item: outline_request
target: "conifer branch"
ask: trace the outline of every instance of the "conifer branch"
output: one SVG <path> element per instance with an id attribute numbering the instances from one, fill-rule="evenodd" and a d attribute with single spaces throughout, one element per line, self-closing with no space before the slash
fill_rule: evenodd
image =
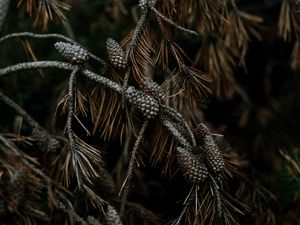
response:
<path id="1" fill-rule="evenodd" d="M 14 33 L 6 35 L 0 38 L 0 43 L 4 41 L 8 40 L 12 38 L 18 38 L 16 37 L 26 38 L 30 38 L 47 39 L 52 38 L 64 40 L 64 41 L 69 42 L 73 44 L 79 45 L 77 42 L 63 35 L 54 33 L 50 34 L 40 34 L 28 32 L 21 32 L 19 33 Z"/>
<path id="2" fill-rule="evenodd" d="M 68 70 L 73 71 L 75 68 L 77 66 L 70 63 L 68 63 L 57 61 L 37 61 L 35 62 L 31 62 L 21 63 L 14 65 L 9 66 L 2 69 L 0 69 L 0 77 L 6 75 L 16 72 L 27 70 L 37 69 L 48 68 L 54 68 Z M 88 78 L 117 92 L 118 93 L 122 93 L 122 86 L 98 74 L 86 69 L 81 69 L 81 73 Z"/>
<path id="3" fill-rule="evenodd" d="M 216 204 L 216 209 L 218 217 L 218 218 L 222 218 L 223 214 L 223 208 L 221 199 L 221 195 L 218 184 L 217 183 L 213 177 L 214 176 L 209 175 L 209 177 L 211 180 L 210 184 L 212 188 L 212 193 L 216 203 L 215 206 Z"/>
<path id="4" fill-rule="evenodd" d="M 123 81 L 122 92 L 122 108 L 126 107 L 125 106 L 125 102 L 126 100 L 125 96 L 125 92 L 128 87 L 128 83 L 130 71 L 130 69 L 129 67 L 125 74 Z"/>
<path id="5" fill-rule="evenodd" d="M 131 153 L 130 160 L 127 172 L 126 177 L 124 181 L 120 190 L 119 195 L 122 194 L 123 194 L 122 198 L 121 215 L 124 211 L 124 209 L 127 197 L 129 193 L 129 189 L 130 187 L 133 174 L 134 166 L 136 158 L 136 155 L 143 136 L 145 132 L 145 130 L 150 120 L 146 119 L 143 124 L 140 130 L 134 145 L 133 149 Z"/>
<path id="6" fill-rule="evenodd" d="M 174 109 L 166 105 L 163 105 L 162 108 L 163 108 L 163 112 L 172 119 L 176 121 L 179 125 L 180 126 L 184 128 L 182 129 L 185 129 L 189 135 L 190 140 L 191 139 L 193 147 L 197 146 L 196 145 L 196 141 L 193 133 L 190 127 L 187 122 L 181 114 L 179 113 Z"/>
<path id="7" fill-rule="evenodd" d="M 69 79 L 68 92 L 68 114 L 66 128 L 67 126 L 67 132 L 68 138 L 70 143 L 71 151 L 75 151 L 75 144 L 74 133 L 72 127 L 72 119 L 74 115 L 74 109 L 75 103 L 74 105 L 75 95 L 74 97 L 75 92 L 74 87 L 75 89 L 76 75 L 80 68 L 78 65 L 72 72 Z"/>
<path id="8" fill-rule="evenodd" d="M 39 123 L 32 118 L 27 112 L 11 99 L 7 96 L 0 90 L 0 97 L 1 101 L 2 101 L 11 108 L 16 111 L 19 115 L 23 117 L 28 124 L 34 129 L 42 130 L 43 129 L 39 124 Z"/>
<path id="9" fill-rule="evenodd" d="M 33 138 L 36 140 L 37 144 L 41 150 L 48 152 L 56 151 L 60 146 L 60 144 L 59 140 L 39 125 L 39 123 L 32 118 L 26 111 L 15 102 L 7 96 L 0 90 L 0 100 L 2 101 L 11 108 L 18 114 L 32 127 L 33 131 Z"/>
<path id="10" fill-rule="evenodd" d="M 28 32 L 22 32 L 18 33 L 15 33 L 9 34 L 0 38 L 0 43 L 12 38 L 18 38 L 16 37 L 27 38 L 32 38 L 43 39 L 47 39 L 51 38 L 63 40 L 67 42 L 71 43 L 78 46 L 82 46 L 79 43 L 63 35 L 54 33 L 46 34 L 39 34 Z M 97 61 L 105 67 L 106 67 L 106 62 L 100 58 L 88 51 L 89 56 Z"/>
<path id="11" fill-rule="evenodd" d="M 180 225 L 181 221 L 182 221 L 183 217 L 187 212 L 189 208 L 192 204 L 195 199 L 195 192 L 199 191 L 197 189 L 198 185 L 193 185 L 190 191 L 183 204 L 183 208 L 180 213 L 180 214 L 176 219 L 171 225 Z"/>
<path id="12" fill-rule="evenodd" d="M 181 146 L 190 151 L 192 151 L 192 147 L 190 143 L 186 140 L 170 120 L 164 116 L 160 115 L 159 119 L 160 119 L 161 122 L 168 130 L 173 136 L 175 139 Z"/>
<path id="13" fill-rule="evenodd" d="M 149 5 L 151 6 L 149 6 L 154 13 L 161 19 L 168 23 L 169 24 L 173 26 L 179 30 L 180 30 L 184 32 L 186 32 L 196 36 L 199 36 L 199 34 L 195 31 L 182 27 L 177 24 L 171 20 L 166 17 L 161 13 L 153 6 Z"/>
<path id="14" fill-rule="evenodd" d="M 138 41 L 140 36 L 143 31 L 146 20 L 148 14 L 148 10 L 145 10 L 141 16 L 136 26 L 130 41 L 127 52 L 125 58 L 126 63 L 129 64 L 129 60 L 131 61 L 130 57 L 134 57 L 133 53 L 135 49 L 138 45 Z M 122 96 L 122 103 L 124 103 L 124 97 L 126 89 L 127 89 L 129 77 L 130 75 L 130 70 L 129 68 L 125 74 L 123 81 L 123 86 L 122 91 L 123 89 Z M 122 107 L 124 107 L 124 104 L 122 104 Z"/>
<path id="15" fill-rule="evenodd" d="M 148 10 L 147 10 L 145 11 L 144 11 L 139 20 L 136 26 L 129 45 L 129 50 L 128 52 L 130 55 L 133 50 L 138 44 L 138 40 L 140 35 L 143 31 L 144 26 L 148 15 Z M 126 57 L 127 59 L 126 61 L 128 61 L 128 60 L 128 53 Z"/>

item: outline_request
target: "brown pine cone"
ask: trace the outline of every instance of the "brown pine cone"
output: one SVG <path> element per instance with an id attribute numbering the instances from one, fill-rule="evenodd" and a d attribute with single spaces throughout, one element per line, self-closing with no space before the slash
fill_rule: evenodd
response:
<path id="1" fill-rule="evenodd" d="M 213 172 L 217 173 L 221 172 L 224 168 L 225 164 L 223 156 L 219 148 L 213 139 L 211 135 L 209 135 L 204 138 L 204 144 L 203 148 L 204 152 L 204 156 L 207 163 L 207 165 Z"/>
<path id="2" fill-rule="evenodd" d="M 189 182 L 195 184 L 199 184 L 205 181 L 208 175 L 208 171 L 206 167 L 198 155 L 195 155 L 181 147 L 176 147 L 177 153 L 177 161 L 185 179 Z"/>
<path id="3" fill-rule="evenodd" d="M 72 63 L 77 64 L 82 64 L 89 59 L 88 53 L 87 50 L 86 50 L 81 47 L 80 46 L 65 42 L 56 42 L 54 45 L 57 50 L 58 50 L 60 54 Z"/>
<path id="4" fill-rule="evenodd" d="M 157 84 L 157 83 L 150 79 L 146 79 L 142 85 L 142 87 L 145 93 L 150 95 L 154 98 L 161 103 L 165 101 L 165 94 L 163 90 L 160 85 Z"/>
<path id="5" fill-rule="evenodd" d="M 128 101 L 134 106 L 148 119 L 154 118 L 157 114 L 159 110 L 159 105 L 158 101 L 151 96 L 146 94 L 143 92 L 135 89 L 134 87 L 130 86 L 125 92 L 125 96 Z"/>
<path id="6" fill-rule="evenodd" d="M 207 126 L 202 123 L 197 126 L 197 127 L 194 131 L 197 143 L 198 144 L 202 147 L 205 160 L 209 169 L 211 169 L 214 173 L 218 173 L 222 171 L 224 168 L 225 164 L 223 156 L 218 146 L 214 140 L 210 131 Z"/>
<path id="7" fill-rule="evenodd" d="M 126 68 L 127 64 L 126 60 L 125 53 L 118 43 L 114 40 L 110 38 L 108 38 L 106 44 L 107 51 L 108 55 L 108 57 L 113 66 L 119 69 L 123 69 Z"/>

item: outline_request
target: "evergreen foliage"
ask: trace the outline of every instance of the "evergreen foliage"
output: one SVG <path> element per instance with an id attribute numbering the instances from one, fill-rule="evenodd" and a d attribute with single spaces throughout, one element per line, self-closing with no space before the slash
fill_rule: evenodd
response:
<path id="1" fill-rule="evenodd" d="M 0 0 L 0 225 L 21 224 L 27 225 L 44 224 L 122 225 L 151 224 L 195 225 L 218 224 L 271 224 L 299 224 L 300 218 L 300 150 L 299 121 L 300 105 L 299 79 L 300 57 L 300 0 L 294 0 L 119 0 L 20 0 L 14 1 Z"/>

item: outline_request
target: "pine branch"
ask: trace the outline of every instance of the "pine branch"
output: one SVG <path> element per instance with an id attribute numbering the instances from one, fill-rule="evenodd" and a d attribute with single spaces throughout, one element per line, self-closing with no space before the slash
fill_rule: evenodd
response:
<path id="1" fill-rule="evenodd" d="M 174 109 L 166 105 L 163 105 L 162 108 L 163 112 L 172 119 L 176 121 L 179 125 L 180 126 L 184 128 L 182 129 L 185 129 L 189 135 L 190 140 L 191 139 L 193 147 L 197 146 L 196 145 L 196 141 L 193 133 L 183 116 Z"/>
<path id="2" fill-rule="evenodd" d="M 123 214 L 126 201 L 127 197 L 129 193 L 129 189 L 130 187 L 133 174 L 134 166 L 136 158 L 136 155 L 143 136 L 145 132 L 145 130 L 150 120 L 146 119 L 143 124 L 138 135 L 134 145 L 133 149 L 131 153 L 130 160 L 127 172 L 126 177 L 124 181 L 120 190 L 119 195 L 122 193 L 123 193 L 122 199 L 121 214 Z"/>
<path id="3" fill-rule="evenodd" d="M 130 58 L 130 62 L 132 57 L 135 57 L 133 53 L 138 44 L 139 37 L 143 31 L 146 20 L 148 14 L 148 10 L 144 11 L 138 22 L 136 26 L 133 34 L 130 41 L 128 50 L 127 51 L 125 59 L 126 63 L 129 64 L 129 60 Z M 122 96 L 122 106 L 124 109 L 124 104 L 125 92 L 127 88 L 130 74 L 130 69 L 128 69 L 125 74 L 123 81 Z"/>
<path id="4" fill-rule="evenodd" d="M 16 111 L 17 115 L 18 114 L 27 121 L 28 124 L 32 127 L 33 131 L 33 136 L 37 143 L 40 149 L 46 152 L 51 152 L 55 151 L 60 147 L 60 143 L 58 139 L 52 135 L 47 131 L 40 126 L 38 122 L 33 119 L 27 112 L 11 99 L 7 96 L 0 90 L 0 100 L 2 101 L 11 108 Z"/>
<path id="5" fill-rule="evenodd" d="M 31 62 L 21 63 L 14 65 L 6 67 L 7 68 L 0 69 L 0 77 L 6 75 L 17 72 L 21 71 L 34 69 L 49 68 L 54 68 L 68 70 L 73 71 L 76 67 L 76 65 L 71 65 L 73 64 L 63 62 L 55 61 L 38 61 L 34 62 Z M 88 78 L 117 92 L 118 93 L 122 93 L 122 86 L 100 75 L 86 69 L 82 69 L 81 72 L 84 75 Z"/>
<path id="6" fill-rule="evenodd" d="M 161 122 L 168 130 L 173 136 L 178 143 L 186 149 L 189 149 L 187 150 L 192 151 L 192 147 L 189 142 L 185 139 L 175 126 L 169 119 L 162 115 L 160 115 L 159 118 Z"/>
<path id="7" fill-rule="evenodd" d="M 73 40 L 63 35 L 59 34 L 51 33 L 53 34 L 39 34 L 28 32 L 22 32 L 18 33 L 15 33 L 7 35 L 1 38 L 0 39 L 0 43 L 10 39 L 13 38 L 17 38 L 17 37 L 42 39 L 47 39 L 51 38 L 63 40 L 67 42 L 71 43 L 78 46 L 82 46 L 80 44 Z M 106 62 L 95 55 L 88 51 L 88 54 L 89 56 L 97 61 L 105 67 L 106 67 Z"/>
<path id="8" fill-rule="evenodd" d="M 72 120 L 74 113 L 74 105 L 75 95 L 74 97 L 75 92 L 74 88 L 76 80 L 76 75 L 80 68 L 78 65 L 72 72 L 69 79 L 68 94 L 69 105 L 68 110 L 67 125 L 67 130 L 68 138 L 70 143 L 71 151 L 75 151 L 75 142 L 74 135 L 72 127 Z"/>
<path id="9" fill-rule="evenodd" d="M 7 96 L 0 90 L 0 97 L 1 101 L 2 101 L 11 108 L 16 111 L 19 115 L 23 117 L 32 128 L 39 130 L 43 130 L 43 129 L 39 124 L 39 123 L 32 118 L 27 112 L 11 99 Z"/>
<path id="10" fill-rule="evenodd" d="M 161 13 L 154 7 L 153 6 L 149 6 L 152 11 L 161 19 L 163 20 L 169 24 L 182 31 L 185 32 L 192 34 L 196 36 L 199 36 L 199 34 L 195 31 L 182 27 L 177 24 L 171 20 L 166 17 Z"/>
<path id="11" fill-rule="evenodd" d="M 148 15 L 148 10 L 144 11 L 139 20 L 135 28 L 133 35 L 132 34 L 131 40 L 129 44 L 129 51 L 127 52 L 130 54 L 138 44 L 138 40 L 140 35 L 143 31 L 144 26 Z M 126 56 L 127 60 L 125 61 L 128 61 L 128 54 Z"/>
<path id="12" fill-rule="evenodd" d="M 180 225 L 181 221 L 182 221 L 183 217 L 187 212 L 189 208 L 192 204 L 195 199 L 195 194 L 197 191 L 197 185 L 193 185 L 190 191 L 185 200 L 183 205 L 183 209 L 182 209 L 180 214 L 176 219 L 171 225 Z"/>
<path id="13" fill-rule="evenodd" d="M 126 102 L 125 92 L 128 87 L 128 83 L 130 71 L 130 69 L 128 69 L 125 74 L 123 82 L 122 93 L 122 108 L 125 108 L 125 100 Z"/>
<path id="14" fill-rule="evenodd" d="M 218 218 L 222 218 L 223 216 L 223 205 L 221 200 L 221 196 L 220 192 L 219 187 L 216 182 L 214 178 L 210 175 L 209 176 L 211 180 L 210 184 L 212 188 L 212 193 L 214 197 L 215 201 L 216 209 L 218 217 Z"/>

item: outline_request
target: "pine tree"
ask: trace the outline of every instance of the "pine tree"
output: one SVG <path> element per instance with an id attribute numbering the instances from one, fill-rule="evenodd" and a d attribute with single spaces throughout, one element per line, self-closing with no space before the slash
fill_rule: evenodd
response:
<path id="1" fill-rule="evenodd" d="M 299 101 L 299 61 L 300 39 L 299 0 L 267 1 L 201 0 L 77 1 L 59 0 L 0 0 L 0 137 L 0 224 L 108 224 L 113 225 L 154 224 L 280 224 L 291 224 L 299 219 L 298 207 L 300 185 L 299 181 L 300 167 L 298 123 Z"/>

